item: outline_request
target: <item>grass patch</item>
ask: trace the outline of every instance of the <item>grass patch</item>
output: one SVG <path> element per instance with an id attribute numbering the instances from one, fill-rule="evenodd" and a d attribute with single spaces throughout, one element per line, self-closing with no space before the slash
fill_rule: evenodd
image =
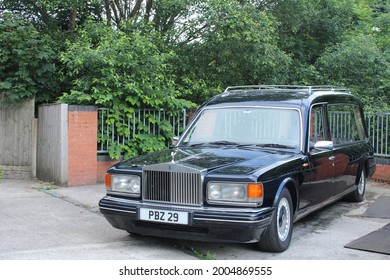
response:
<path id="1" fill-rule="evenodd" d="M 58 186 L 57 186 L 52 182 L 45 182 L 41 181 L 38 185 L 34 185 L 33 188 L 39 190 L 45 191 L 46 190 L 53 190 L 58 188 Z"/>
<path id="2" fill-rule="evenodd" d="M 75 205 L 83 208 L 87 210 L 90 210 L 92 207 L 93 209 L 93 207 L 84 203 L 75 203 Z"/>
<path id="3" fill-rule="evenodd" d="M 202 260 L 215 260 L 216 258 L 214 254 L 208 251 L 206 253 L 202 252 L 199 250 L 195 248 L 191 247 L 191 250 L 196 257 Z"/>
<path id="4" fill-rule="evenodd" d="M 165 242 L 164 243 L 172 246 L 180 250 L 201 260 L 216 260 L 216 257 L 214 253 L 207 251 L 208 252 L 203 252 L 184 241 L 180 240 L 166 238 L 166 240 L 164 237 Z"/>

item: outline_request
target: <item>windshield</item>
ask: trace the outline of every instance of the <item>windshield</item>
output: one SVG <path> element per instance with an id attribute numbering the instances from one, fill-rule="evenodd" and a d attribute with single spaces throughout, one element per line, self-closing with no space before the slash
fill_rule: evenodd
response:
<path id="1" fill-rule="evenodd" d="M 250 108 L 212 108 L 203 110 L 186 132 L 179 144 L 191 146 L 202 145 L 238 145 L 242 146 L 251 145 L 263 147 L 296 149 L 300 147 L 300 123 L 299 112 L 293 109 L 273 108 L 262 108 L 256 107 Z"/>

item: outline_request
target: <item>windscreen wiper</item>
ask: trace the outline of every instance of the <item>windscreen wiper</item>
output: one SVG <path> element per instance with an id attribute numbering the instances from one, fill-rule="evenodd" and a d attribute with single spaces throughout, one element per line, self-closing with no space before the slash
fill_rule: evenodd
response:
<path id="1" fill-rule="evenodd" d="M 261 144 L 241 144 L 237 146 L 240 147 L 244 147 L 248 146 L 265 147 L 273 148 L 288 149 L 295 149 L 295 147 L 281 144 L 267 143 L 263 143 Z"/>
<path id="2" fill-rule="evenodd" d="M 265 144 L 256 144 L 256 146 L 261 147 L 280 148 L 283 149 L 295 149 L 295 147 L 281 144 L 267 143 L 263 143 Z"/>
<path id="3" fill-rule="evenodd" d="M 219 141 L 205 142 L 191 144 L 188 146 L 194 147 L 194 146 L 211 145 L 239 145 L 238 143 L 230 141 L 222 140 Z"/>
<path id="4" fill-rule="evenodd" d="M 214 145 L 239 145 L 239 143 L 233 142 L 232 141 L 220 140 L 221 141 L 217 141 L 209 142 L 209 144 Z"/>

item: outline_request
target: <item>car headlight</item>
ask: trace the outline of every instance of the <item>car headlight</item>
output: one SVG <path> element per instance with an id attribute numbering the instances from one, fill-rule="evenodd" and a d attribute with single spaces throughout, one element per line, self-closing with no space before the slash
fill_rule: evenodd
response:
<path id="1" fill-rule="evenodd" d="M 222 182 L 209 182 L 207 185 L 207 194 L 208 202 L 212 204 L 225 204 L 229 203 L 244 204 L 250 204 L 254 206 L 262 205 L 263 199 L 263 185 L 260 183 L 244 183 Z"/>
<path id="2" fill-rule="evenodd" d="M 134 175 L 116 175 L 107 174 L 106 181 L 106 185 L 111 191 L 124 192 L 130 194 L 128 195 L 136 196 L 140 196 L 141 190 L 141 183 L 140 176 Z"/>

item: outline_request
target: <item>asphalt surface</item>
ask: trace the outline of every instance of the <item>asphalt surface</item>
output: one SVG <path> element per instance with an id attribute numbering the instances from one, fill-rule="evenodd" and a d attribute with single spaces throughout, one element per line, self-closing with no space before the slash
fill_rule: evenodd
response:
<path id="1" fill-rule="evenodd" d="M 369 181 L 366 193 L 366 199 L 360 203 L 338 202 L 305 218 L 295 224 L 292 242 L 288 250 L 278 254 L 261 252 L 252 244 L 205 243 L 137 236 L 132 236 L 123 231 L 113 228 L 98 211 L 98 203 L 105 193 L 104 185 L 62 188 L 34 180 L 1 180 L 0 187 L 0 260 L 194 260 L 204 258 L 222 260 L 303 260 L 307 259 L 320 260 L 390 260 L 390 255 L 368 252 L 345 248 L 346 244 L 369 233 L 381 228 L 390 222 L 390 219 L 362 217 L 362 214 L 382 195 L 390 195 L 390 185 Z"/>

